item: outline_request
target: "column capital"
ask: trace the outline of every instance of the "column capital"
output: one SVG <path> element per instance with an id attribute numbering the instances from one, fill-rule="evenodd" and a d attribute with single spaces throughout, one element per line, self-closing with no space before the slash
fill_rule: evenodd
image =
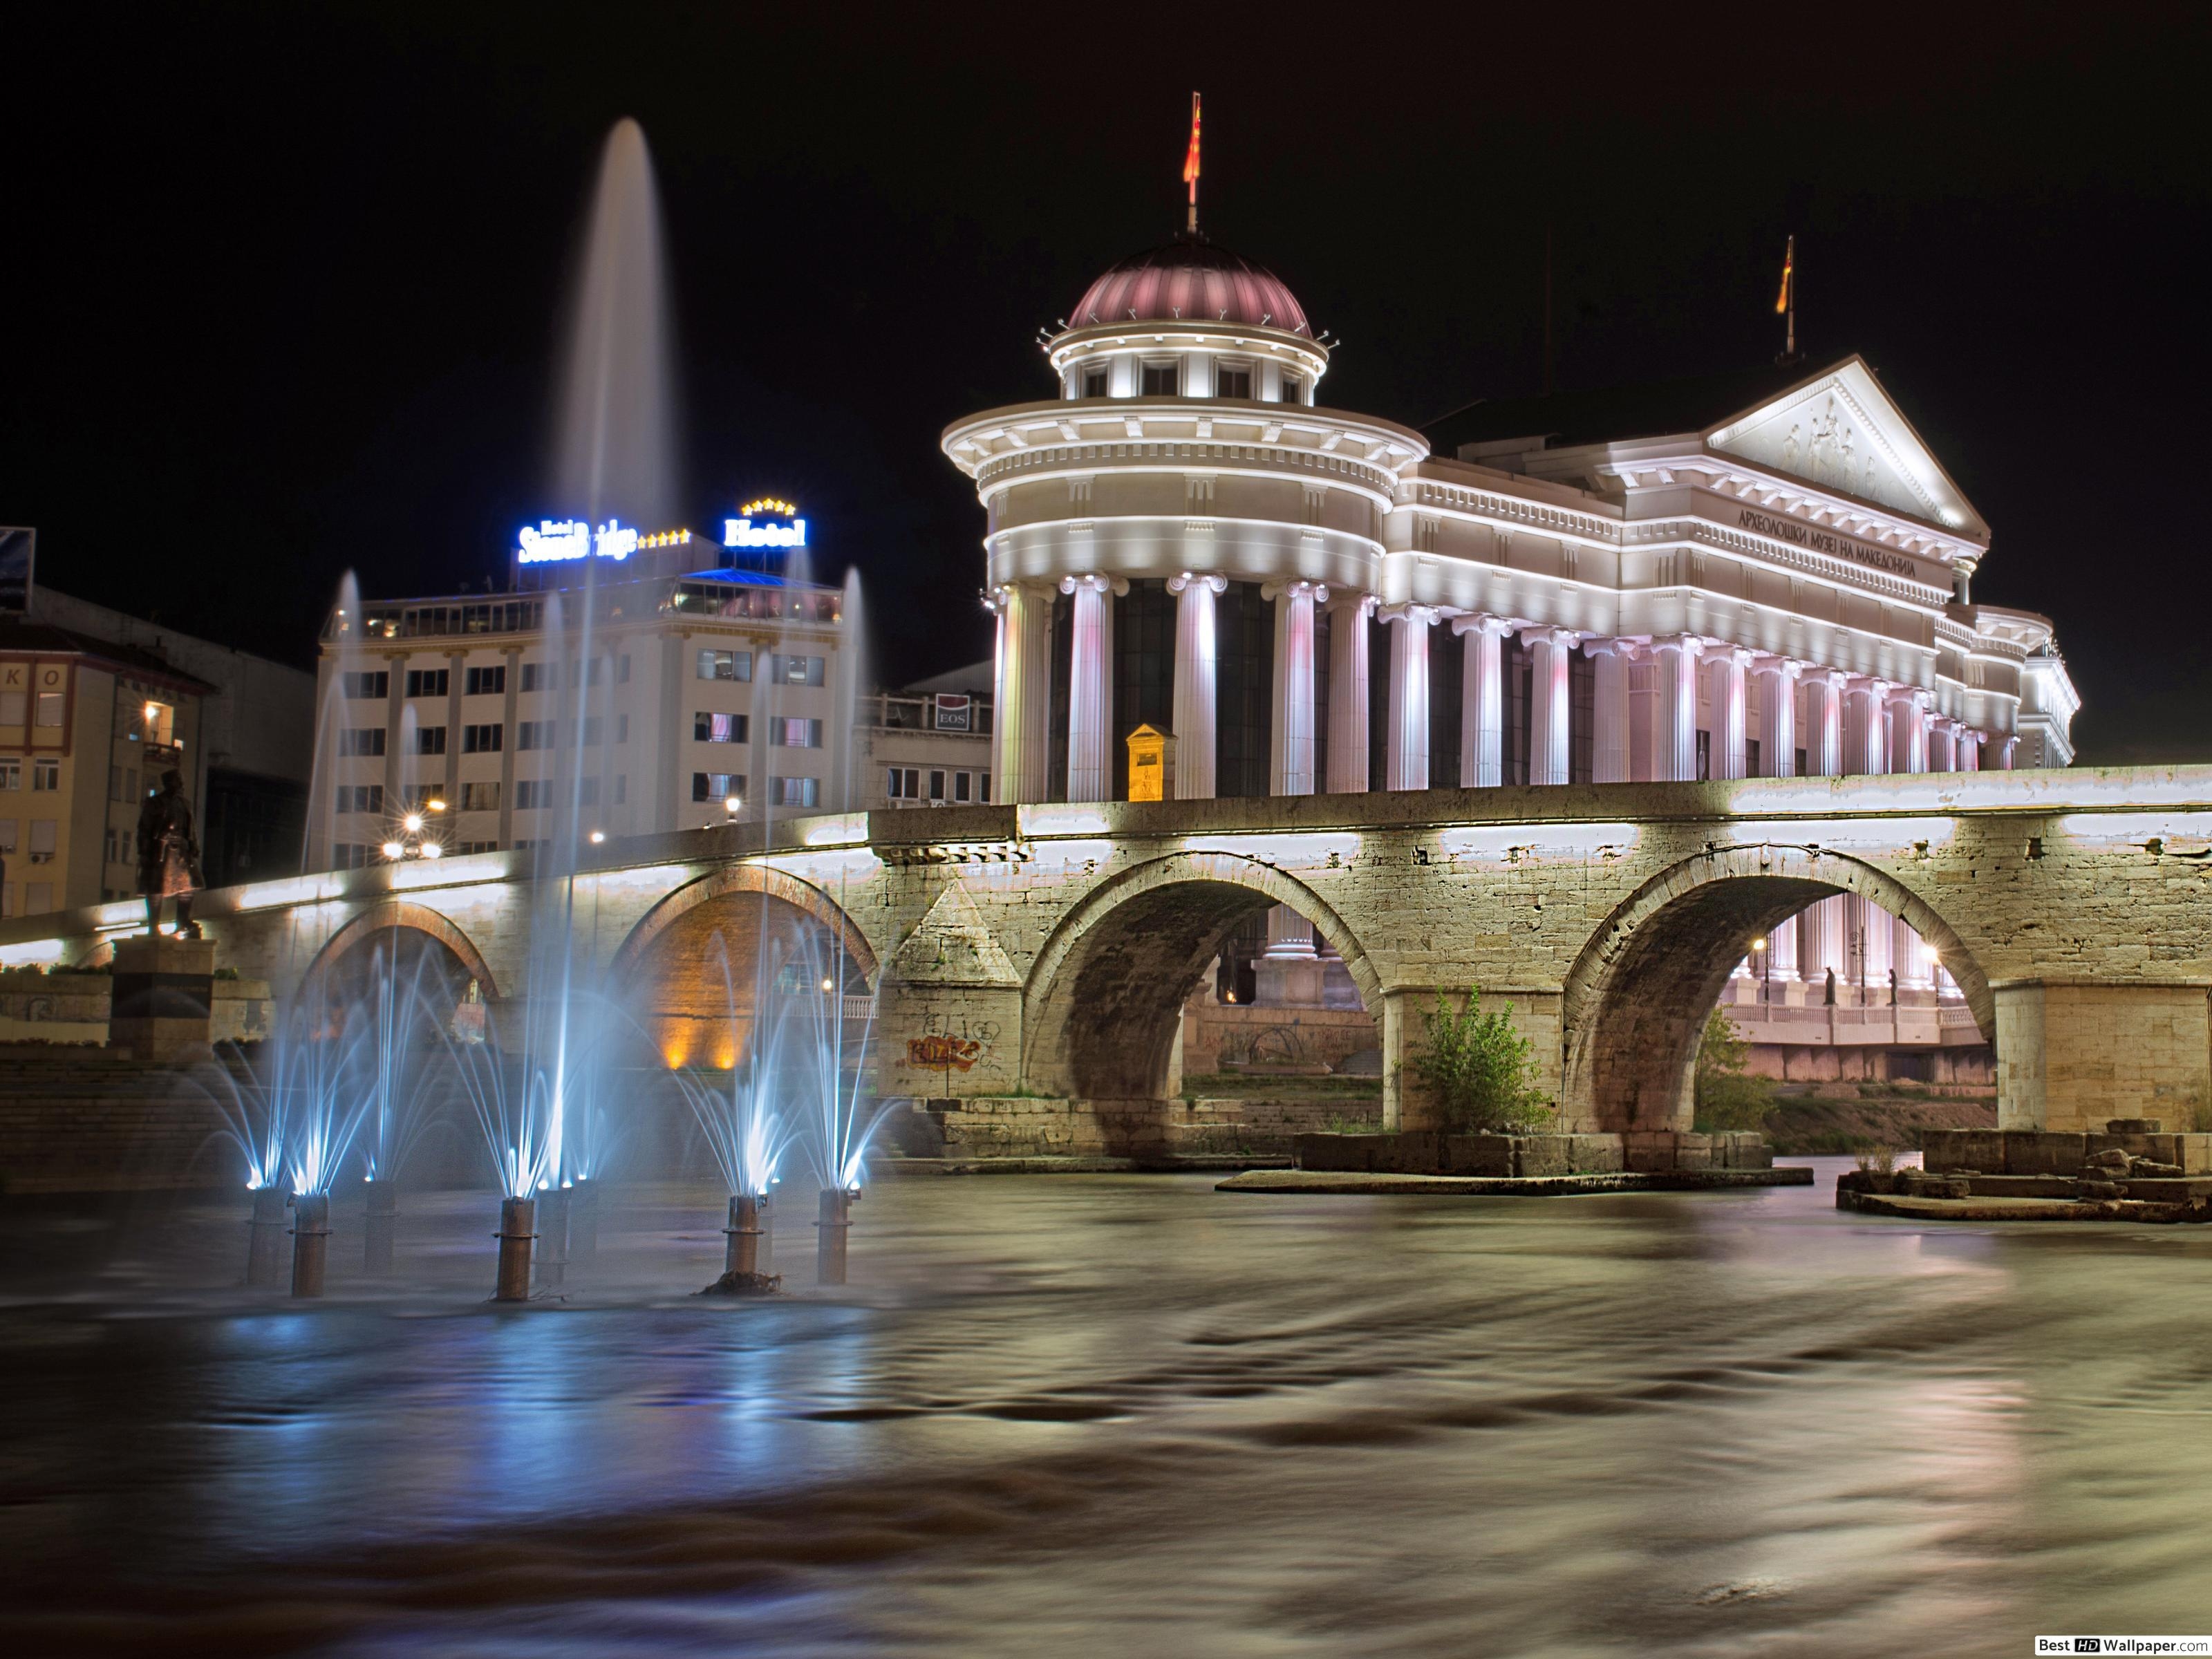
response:
<path id="1" fill-rule="evenodd" d="M 1084 573 L 1062 576 L 1059 585 L 1060 592 L 1072 594 L 1086 588 L 1103 594 L 1125 595 L 1128 591 L 1127 579 L 1096 573 Z"/>
<path id="2" fill-rule="evenodd" d="M 1695 655 L 1707 642 L 1700 636 L 1691 634 L 1655 635 L 1649 641 L 1650 648 L 1655 653 L 1664 651 L 1688 653 L 1694 659 Z"/>
<path id="3" fill-rule="evenodd" d="M 1561 648 L 1571 647 L 1580 636 L 1574 629 L 1548 625 L 1525 625 L 1519 630 L 1522 645 L 1532 646 L 1541 643 Z"/>
<path id="4" fill-rule="evenodd" d="M 1799 679 L 1810 665 L 1804 661 L 1779 653 L 1759 653 L 1753 665 L 1756 672 L 1775 673 L 1788 680 Z"/>
<path id="5" fill-rule="evenodd" d="M 1515 630 L 1517 624 L 1510 619 L 1489 613 L 1470 612 L 1454 617 L 1450 621 L 1451 632 L 1456 636 L 1472 633 L 1501 638 Z"/>
<path id="6" fill-rule="evenodd" d="M 1227 576 L 1216 573 L 1200 573 L 1183 572 L 1168 580 L 1164 586 L 1170 594 L 1180 595 L 1188 588 L 1194 585 L 1209 589 L 1216 595 L 1224 592 L 1228 583 Z"/>
<path id="7" fill-rule="evenodd" d="M 1892 691 L 1897 689 L 1893 683 L 1878 677 L 1848 673 L 1844 676 L 1847 690 L 1852 693 L 1869 695 L 1879 700 L 1886 699 Z"/>
<path id="8" fill-rule="evenodd" d="M 1334 590 L 1334 598 L 1327 607 L 1334 613 L 1346 613 L 1356 615 L 1361 621 L 1373 615 L 1381 603 L 1376 595 L 1348 590 Z"/>
<path id="9" fill-rule="evenodd" d="M 1411 602 L 1403 602 L 1382 607 L 1378 614 L 1384 623 L 1412 623 L 1425 627 L 1431 625 L 1437 620 L 1438 607 Z"/>
<path id="10" fill-rule="evenodd" d="M 1301 579 L 1266 583 L 1261 587 L 1261 599 L 1272 601 L 1279 598 L 1311 598 L 1316 605 L 1326 605 L 1330 592 L 1325 585 Z"/>
<path id="11" fill-rule="evenodd" d="M 1749 648 L 1726 641 L 1708 640 L 1701 643 L 1700 659 L 1708 662 L 1725 662 L 1748 669 L 1757 653 Z"/>
<path id="12" fill-rule="evenodd" d="M 1634 658 L 1639 647 L 1638 641 L 1632 638 L 1591 635 L 1583 637 L 1583 649 L 1591 657 L 1615 655 L 1626 660 Z"/>

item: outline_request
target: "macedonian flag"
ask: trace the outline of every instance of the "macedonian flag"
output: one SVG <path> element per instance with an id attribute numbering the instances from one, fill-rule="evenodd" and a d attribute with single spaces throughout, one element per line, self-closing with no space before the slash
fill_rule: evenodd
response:
<path id="1" fill-rule="evenodd" d="M 1788 239 L 1785 252 L 1785 258 L 1780 289 L 1775 307 L 1775 314 L 1781 315 L 1788 312 L 1790 301 L 1790 291 L 1794 269 L 1794 234 Z M 1194 147 L 1195 144 L 1195 132 L 1194 132 Z"/>
<path id="2" fill-rule="evenodd" d="M 1195 186 L 1200 173 L 1200 100 L 1199 93 L 1194 91 L 1193 96 L 1191 126 L 1188 149 L 1182 178 L 1191 187 L 1190 200 L 1195 204 Z"/>

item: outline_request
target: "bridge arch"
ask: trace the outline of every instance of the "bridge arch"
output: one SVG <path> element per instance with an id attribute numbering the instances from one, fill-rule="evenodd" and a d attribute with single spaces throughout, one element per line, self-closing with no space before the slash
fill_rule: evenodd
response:
<path id="1" fill-rule="evenodd" d="M 1693 1067 L 1704 1023 L 1752 941 L 1821 899 L 1852 892 L 1902 920 L 1935 946 L 1985 1036 L 1995 1038 L 1995 1004 L 1986 974 L 1952 927 L 1911 889 L 1875 865 L 1823 848 L 1760 845 L 1713 846 L 1650 878 L 1612 911 L 1593 933 L 1565 978 L 1562 1001 L 1565 1115 L 1587 1128 L 1605 1132 L 1690 1127 Z"/>
<path id="2" fill-rule="evenodd" d="M 1177 852 L 1138 864 L 1096 887 L 1054 927 L 1032 969 L 1024 991 L 1024 1079 L 1048 1093 L 1096 1099 L 1158 1098 L 1164 1092 L 1180 1009 L 1187 996 L 1237 923 L 1278 903 L 1304 917 L 1340 957 L 1368 1010 L 1380 1017 L 1381 981 L 1359 939 L 1340 915 L 1305 884 L 1267 863 L 1235 853 Z"/>
<path id="3" fill-rule="evenodd" d="M 417 942 L 439 947 L 450 955 L 464 978 L 476 981 L 485 1000 L 498 1000 L 501 992 L 496 980 L 476 943 L 448 917 L 427 906 L 408 900 L 386 899 L 377 902 L 348 921 L 326 940 L 303 974 L 300 995 L 304 1006 L 331 995 L 353 963 L 355 953 L 373 944 L 379 937 L 396 931 L 412 935 Z"/>
<path id="4" fill-rule="evenodd" d="M 748 1043 L 762 951 L 777 934 L 789 936 L 811 924 L 841 948 L 851 969 L 848 982 L 854 995 L 866 995 L 878 976 L 878 956 L 861 928 L 825 890 L 774 866 L 740 863 L 721 866 L 669 893 L 637 921 L 616 951 L 609 964 L 607 984 L 631 1000 L 662 1060 L 672 1066 L 690 1063 L 732 1064 Z M 728 979 L 712 942 L 718 933 L 728 956 Z"/>

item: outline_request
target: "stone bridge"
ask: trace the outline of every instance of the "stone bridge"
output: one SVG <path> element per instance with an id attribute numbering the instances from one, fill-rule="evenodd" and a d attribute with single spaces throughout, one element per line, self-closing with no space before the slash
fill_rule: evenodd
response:
<path id="1" fill-rule="evenodd" d="M 811 918 L 879 992 L 877 1066 L 886 1097 L 1038 1095 L 1115 1103 L 1162 1099 L 1172 1088 L 1178 1010 L 1232 927 L 1269 904 L 1294 907 L 1340 953 L 1382 1033 L 1386 1121 L 1422 1127 L 1429 1108 L 1399 1066 L 1420 1045 L 1420 1014 L 1439 990 L 1510 1000 L 1569 1128 L 1605 1132 L 1688 1127 L 1690 1074 L 1701 1022 L 1751 939 L 1823 896 L 1852 890 L 1902 917 L 1936 947 L 1996 1052 L 2002 1126 L 2073 1131 L 2123 1115 L 2181 1121 L 2212 1095 L 2212 766 L 1455 790 L 1139 804 L 977 807 L 795 819 L 778 825 L 720 828 L 593 848 L 573 884 L 574 928 L 595 975 L 635 1002 L 667 1060 L 728 1061 L 732 1043 L 717 933 L 744 988 L 763 920 Z M 503 1031 L 516 1032 L 531 985 L 532 855 L 508 852 L 342 872 L 212 891 L 198 906 L 222 963 L 289 994 L 357 969 L 372 940 L 404 937 L 476 979 Z M 95 962 L 143 913 L 129 903 L 0 923 L 0 964 Z"/>

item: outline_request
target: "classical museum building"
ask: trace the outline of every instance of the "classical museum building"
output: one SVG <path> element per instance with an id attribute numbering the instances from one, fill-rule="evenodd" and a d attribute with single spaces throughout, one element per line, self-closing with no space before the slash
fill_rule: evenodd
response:
<path id="1" fill-rule="evenodd" d="M 2045 617 L 1972 603 L 1969 580 L 1989 550 L 1990 532 L 1862 358 L 1788 362 L 1669 384 L 1476 403 L 1423 429 L 1328 406 L 1320 395 L 1331 352 L 1287 286 L 1267 270 L 1189 232 L 1108 269 L 1043 343 L 1053 395 L 957 421 L 941 440 L 984 507 L 987 598 L 997 613 L 995 771 L 1006 801 L 1097 801 L 1128 796 L 1127 739 L 1142 725 L 1168 734 L 1166 793 L 1174 798 L 2066 766 L 2077 698 Z M 1940 971 L 1902 931 L 1834 917 L 1835 941 L 1819 937 L 1829 900 L 1808 915 L 1808 959 L 1860 986 L 1930 983 Z M 1777 938 L 1770 972 L 1795 977 L 1797 940 Z"/>

